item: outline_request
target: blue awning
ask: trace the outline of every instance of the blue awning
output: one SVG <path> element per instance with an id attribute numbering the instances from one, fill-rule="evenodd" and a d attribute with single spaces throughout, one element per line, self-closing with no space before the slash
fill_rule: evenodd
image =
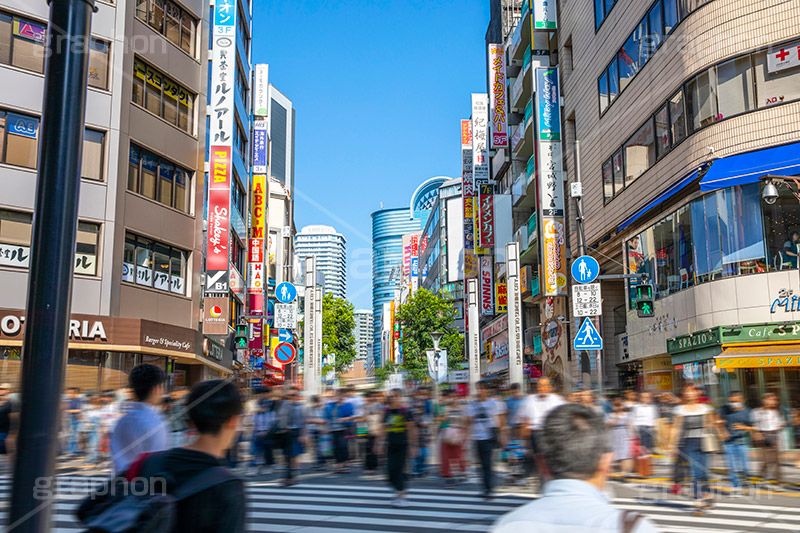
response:
<path id="1" fill-rule="evenodd" d="M 618 228 L 616 232 L 620 232 L 651 210 L 665 201 L 677 193 L 696 180 L 700 172 L 705 167 L 701 166 L 690 172 L 681 179 L 675 183 L 650 202 L 623 221 Z"/>
<path id="2" fill-rule="evenodd" d="M 729 156 L 713 161 L 711 167 L 700 183 L 701 191 L 706 192 L 739 185 L 758 182 L 760 178 L 768 174 L 785 175 L 795 175 L 800 174 L 800 142 Z"/>

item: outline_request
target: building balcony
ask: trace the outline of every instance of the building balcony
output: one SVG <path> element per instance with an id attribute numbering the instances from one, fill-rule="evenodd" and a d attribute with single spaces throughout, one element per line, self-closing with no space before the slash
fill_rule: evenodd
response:
<path id="1" fill-rule="evenodd" d="M 532 76 L 531 72 L 530 61 L 528 61 L 523 67 L 518 77 L 514 78 L 514 81 L 511 85 L 509 93 L 510 95 L 510 107 L 513 112 L 522 112 L 527 102 L 531 102 L 532 92 Z"/>
<path id="2" fill-rule="evenodd" d="M 524 0 L 522 7 L 521 17 L 511 37 L 509 47 L 509 56 L 510 60 L 522 60 L 525 51 L 530 49 L 530 43 L 531 33 L 529 0 Z"/>

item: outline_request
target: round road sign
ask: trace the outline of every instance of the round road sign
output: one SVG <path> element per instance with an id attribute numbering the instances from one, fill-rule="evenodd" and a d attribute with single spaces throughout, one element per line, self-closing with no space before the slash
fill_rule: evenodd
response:
<path id="1" fill-rule="evenodd" d="M 296 355 L 296 351 L 295 347 L 291 344 L 285 343 L 280 343 L 276 348 L 274 353 L 274 357 L 276 361 L 282 364 L 286 364 L 291 363 L 294 359 Z"/>

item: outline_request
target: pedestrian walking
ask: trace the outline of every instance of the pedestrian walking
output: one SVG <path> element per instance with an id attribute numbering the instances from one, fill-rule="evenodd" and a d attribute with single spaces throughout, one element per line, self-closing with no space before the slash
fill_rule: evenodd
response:
<path id="1" fill-rule="evenodd" d="M 377 393 L 373 391 L 367 395 L 367 401 L 364 407 L 366 428 L 366 434 L 364 455 L 365 459 L 364 464 L 364 473 L 368 475 L 373 475 L 377 473 L 378 463 L 378 442 L 380 439 L 385 409 L 383 405 L 379 403 Z"/>
<path id="2" fill-rule="evenodd" d="M 67 418 L 69 437 L 69 442 L 68 453 L 72 455 L 78 455 L 81 449 L 81 440 L 84 402 L 80 394 L 80 389 L 76 387 L 70 387 L 67 391 L 67 397 L 65 413 Z"/>
<path id="3" fill-rule="evenodd" d="M 499 444 L 499 429 L 502 425 L 500 418 L 505 412 L 504 406 L 489 396 L 489 387 L 485 382 L 479 382 L 477 389 L 477 398 L 468 404 L 467 410 L 468 428 L 476 453 L 478 461 L 480 465 L 483 485 L 483 498 L 492 499 L 493 483 L 493 451 Z"/>
<path id="4" fill-rule="evenodd" d="M 707 404 L 699 402 L 699 390 L 692 385 L 688 385 L 684 388 L 682 396 L 683 403 L 675 409 L 675 430 L 678 440 L 678 444 L 673 454 L 677 460 L 684 458 L 688 463 L 688 475 L 692 483 L 692 496 L 697 508 L 696 514 L 702 514 L 713 506 L 709 489 L 708 466 L 708 460 L 707 455 L 711 450 L 710 440 L 714 438 L 712 433 L 714 428 L 713 409 Z"/>
<path id="5" fill-rule="evenodd" d="M 10 466 L 10 446 L 12 423 L 12 417 L 15 417 L 18 409 L 11 396 L 11 385 L 7 383 L 3 383 L 0 387 L 0 455 L 3 455 L 6 464 Z"/>
<path id="6" fill-rule="evenodd" d="M 151 364 L 142 364 L 133 368 L 129 375 L 129 385 L 137 401 L 131 404 L 127 413 L 118 421 L 110 440 L 110 445 L 115 473 L 124 472 L 133 461 L 142 453 L 159 451 L 167 449 L 169 445 L 167 425 L 159 409 L 164 393 L 164 385 L 167 376 L 161 368 Z"/>
<path id="7" fill-rule="evenodd" d="M 612 402 L 612 410 L 607 417 L 607 421 L 610 431 L 612 444 L 612 448 L 614 455 L 614 469 L 616 473 L 625 476 L 631 473 L 632 460 L 631 421 L 629 412 L 625 405 L 625 401 L 621 398 L 615 398 Z"/>
<path id="8" fill-rule="evenodd" d="M 754 438 L 756 445 L 761 451 L 762 462 L 760 476 L 765 483 L 768 479 L 770 469 L 773 473 L 772 480 L 781 483 L 781 468 L 779 458 L 779 438 L 780 432 L 785 426 L 785 421 L 778 408 L 778 399 L 775 394 L 769 393 L 764 395 L 761 407 L 753 411 L 752 416 L 753 425 L 755 429 Z"/>
<path id="9" fill-rule="evenodd" d="M 283 400 L 278 407 L 276 415 L 277 421 L 277 433 L 280 437 L 280 443 L 286 464 L 284 486 L 290 486 L 296 484 L 293 474 L 295 467 L 295 458 L 299 455 L 304 444 L 305 414 L 298 390 L 292 387 L 286 393 Z"/>
<path id="10" fill-rule="evenodd" d="M 553 479 L 546 484 L 541 498 L 517 508 L 496 521 L 491 533 L 547 532 L 602 533 L 656 533 L 656 528 L 649 520 L 634 513 L 617 510 L 609 502 L 604 493 L 612 460 L 610 433 L 601 415 L 589 407 L 577 404 L 567 404 L 555 408 L 544 421 L 539 445 Z"/>
<path id="11" fill-rule="evenodd" d="M 649 477 L 651 472 L 651 456 L 654 452 L 655 444 L 656 427 L 659 416 L 659 409 L 653 402 L 652 395 L 648 392 L 643 392 L 639 394 L 638 402 L 633 407 L 630 414 L 635 437 L 639 445 L 634 447 L 635 454 L 633 454 L 633 458 L 637 475 L 644 478 Z"/>
<path id="12" fill-rule="evenodd" d="M 319 396 L 315 395 L 311 397 L 309 409 L 307 411 L 307 420 L 308 436 L 313 450 L 314 468 L 318 470 L 324 468 L 325 462 L 325 457 L 322 450 L 322 442 L 323 436 L 326 432 L 324 413 L 324 408 L 320 400 Z"/>
<path id="13" fill-rule="evenodd" d="M 521 407 L 526 400 L 519 383 L 512 383 L 510 387 L 510 392 L 506 400 L 506 416 L 509 434 L 508 441 L 522 439 L 521 430 L 521 420 L 518 415 Z"/>
<path id="14" fill-rule="evenodd" d="M 253 438 L 258 442 L 258 448 L 263 457 L 263 467 L 266 473 L 270 473 L 274 466 L 273 440 L 276 428 L 276 417 L 273 409 L 274 403 L 269 397 L 269 392 L 265 392 L 262 396 L 253 419 L 253 428 L 254 434 Z M 262 467 L 258 465 L 255 472 L 256 476 L 262 473 Z"/>
<path id="15" fill-rule="evenodd" d="M 552 385 L 549 378 L 543 377 L 536 382 L 536 392 L 528 396 L 520 407 L 518 417 L 525 430 L 529 448 L 528 459 L 528 474 L 538 473 L 542 482 L 547 474 L 547 468 L 538 446 L 545 419 L 551 411 L 565 402 L 561 396 L 552 392 Z"/>
<path id="16" fill-rule="evenodd" d="M 730 482 L 733 490 L 731 496 L 741 495 L 740 491 L 744 480 L 748 477 L 748 453 L 749 447 L 748 438 L 752 428 L 751 411 L 745 406 L 742 394 L 738 392 L 734 392 L 729 396 L 728 403 L 720 408 L 717 423 L 719 432 L 724 448 L 729 471 Z"/>
<path id="17" fill-rule="evenodd" d="M 433 403 L 428 390 L 424 388 L 420 388 L 411 403 L 411 410 L 416 426 L 416 441 L 412 443 L 417 449 L 414 460 L 412 474 L 417 477 L 424 476 L 426 472 L 426 465 L 429 454 L 429 448 L 432 437 L 433 414 Z"/>
<path id="18" fill-rule="evenodd" d="M 441 476 L 445 481 L 445 487 L 449 488 L 456 484 L 452 474 L 453 463 L 458 467 L 458 471 L 461 476 L 466 476 L 466 463 L 464 459 L 464 444 L 467 439 L 466 428 L 467 422 L 464 407 L 459 397 L 452 391 L 446 391 L 444 395 L 445 401 L 443 407 L 443 417 L 440 427 L 441 446 L 440 457 Z"/>
<path id="19" fill-rule="evenodd" d="M 334 472 L 339 473 L 345 473 L 349 472 L 347 465 L 349 458 L 349 453 L 347 436 L 349 435 L 356 419 L 354 407 L 352 403 L 346 401 L 346 392 L 340 389 L 336 394 L 334 401 L 329 404 L 326 409 L 326 419 L 329 425 L 333 443 L 334 459 L 336 466 Z"/>
<path id="20" fill-rule="evenodd" d="M 85 413 L 85 418 L 83 426 L 85 436 L 86 448 L 86 463 L 94 466 L 99 461 L 100 453 L 100 445 L 103 428 L 102 398 L 99 396 L 92 396 L 88 402 L 88 408 Z"/>
<path id="21" fill-rule="evenodd" d="M 393 388 L 388 397 L 388 405 L 384 415 L 382 432 L 385 437 L 387 462 L 387 473 L 389 482 L 396 493 L 396 497 L 392 504 L 396 507 L 408 507 L 405 493 L 406 481 L 405 467 L 408 454 L 414 455 L 416 450 L 412 447 L 409 451 L 409 443 L 415 440 L 416 427 L 410 410 L 401 404 L 402 391 Z"/>

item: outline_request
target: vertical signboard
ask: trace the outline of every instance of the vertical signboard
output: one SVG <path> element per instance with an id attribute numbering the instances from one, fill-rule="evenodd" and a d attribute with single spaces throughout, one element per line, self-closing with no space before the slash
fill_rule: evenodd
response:
<path id="1" fill-rule="evenodd" d="M 229 276 L 230 218 L 231 156 L 231 147 L 216 146 L 210 148 L 209 156 L 208 209 L 206 269 L 206 280 L 205 289 L 206 293 L 227 293 L 229 289 Z"/>
<path id="2" fill-rule="evenodd" d="M 267 175 L 267 155 L 268 133 L 267 119 L 257 119 L 254 121 L 253 144 L 253 174 Z"/>
<path id="3" fill-rule="evenodd" d="M 480 239 L 479 246 L 482 248 L 491 248 L 495 246 L 494 215 L 493 185 L 481 183 L 478 187 L 478 198 L 479 210 L 478 217 L 480 229 L 479 234 Z"/>
<path id="4" fill-rule="evenodd" d="M 268 64 L 256 64 L 254 67 L 254 72 L 253 115 L 265 118 L 268 114 Z"/>
<path id="5" fill-rule="evenodd" d="M 532 22 L 534 30 L 553 30 L 557 29 L 556 0 L 531 0 L 532 6 Z"/>
<path id="6" fill-rule="evenodd" d="M 316 270 L 314 257 L 306 257 L 305 262 L 304 327 L 303 333 L 304 343 L 303 364 L 304 376 L 303 383 L 305 392 L 309 395 L 317 394 L 320 386 L 319 379 L 321 374 L 317 364 L 315 336 L 317 331 L 316 324 L 316 311 L 315 288 Z"/>
<path id="7" fill-rule="evenodd" d="M 497 313 L 504 313 L 508 311 L 508 294 L 507 296 L 508 284 L 506 283 L 496 283 L 496 309 Z"/>
<path id="8" fill-rule="evenodd" d="M 263 315 L 263 300 L 265 285 L 264 260 L 264 238 L 266 231 L 266 214 L 267 202 L 266 175 L 254 175 L 252 181 L 252 190 L 250 219 L 251 223 L 250 236 L 248 243 L 247 280 L 247 292 L 249 296 L 250 310 L 251 315 Z"/>
<path id="9" fill-rule="evenodd" d="M 490 253 L 490 249 L 481 246 L 481 230 L 480 209 L 479 198 L 477 195 L 472 199 L 473 205 L 473 216 L 474 236 L 473 234 L 475 253 L 478 255 L 486 255 Z"/>
<path id="10" fill-rule="evenodd" d="M 487 94 L 471 94 L 472 124 L 472 144 L 473 166 L 473 178 L 475 183 L 487 183 L 490 178 L 489 174 L 488 151 L 487 141 L 488 129 L 488 98 Z"/>
<path id="11" fill-rule="evenodd" d="M 520 281 L 519 248 L 519 243 L 507 243 L 506 248 L 508 284 L 507 288 L 509 351 L 509 382 L 522 384 L 523 378 L 523 341 L 521 300 L 522 301 Z"/>
<path id="12" fill-rule="evenodd" d="M 480 259 L 480 314 L 483 316 L 494 316 L 494 288 L 493 283 L 492 260 L 490 256 L 482 256 Z"/>
<path id="13" fill-rule="evenodd" d="M 544 296 L 556 296 L 566 294 L 567 277 L 566 272 L 565 245 L 565 227 L 563 218 L 544 217 L 543 222 L 542 234 L 543 258 L 543 273 L 544 279 L 542 284 Z"/>
<path id="14" fill-rule="evenodd" d="M 508 144 L 508 130 L 506 109 L 507 103 L 507 93 L 505 65 L 505 52 L 502 44 L 489 44 L 488 50 L 489 66 L 489 87 L 490 91 L 489 112 L 491 135 L 491 148 L 506 148 Z"/>
<path id="15" fill-rule="evenodd" d="M 215 3 L 214 10 L 211 78 L 208 90 L 210 95 L 209 156 L 208 228 L 207 235 L 206 292 L 211 293 L 229 292 L 229 275 L 228 264 L 230 232 L 230 193 L 232 170 L 231 152 L 233 133 L 234 96 L 233 81 L 235 77 L 235 48 L 236 8 L 234 0 L 219 0 Z"/>
<path id="16" fill-rule="evenodd" d="M 478 262 L 475 254 L 474 227 L 474 208 L 473 199 L 475 195 L 474 181 L 473 179 L 472 124 L 471 120 L 461 120 L 461 142 L 462 164 L 462 186 L 463 208 L 464 254 L 464 272 L 465 278 L 475 278 L 478 274 Z"/>
<path id="17" fill-rule="evenodd" d="M 480 370 L 480 341 L 479 318 L 479 292 L 477 279 L 467 279 L 467 303 L 468 309 L 466 327 L 467 325 L 469 378 L 470 388 L 471 394 L 476 394 L 476 386 L 481 377 Z"/>
<path id="18" fill-rule="evenodd" d="M 557 68 L 537 68 L 535 77 L 536 83 L 535 103 L 536 107 L 536 121 L 537 163 L 540 199 L 542 216 L 549 216 L 560 217 L 564 216 L 564 202 L 560 113 L 560 101 Z"/>

